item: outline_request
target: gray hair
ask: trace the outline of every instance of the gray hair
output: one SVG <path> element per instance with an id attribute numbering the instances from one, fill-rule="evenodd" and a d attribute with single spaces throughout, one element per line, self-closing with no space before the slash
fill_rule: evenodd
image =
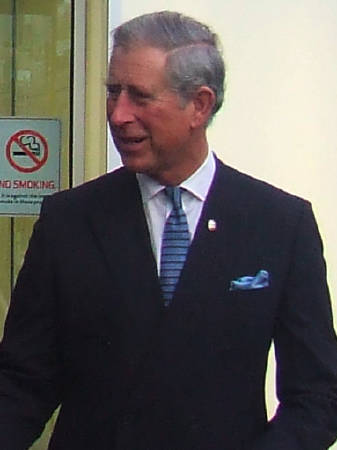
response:
<path id="1" fill-rule="evenodd" d="M 167 60 L 167 75 L 170 87 L 179 94 L 183 100 L 188 101 L 199 87 L 208 86 L 214 93 L 216 99 L 209 122 L 222 105 L 224 97 L 224 87 L 225 71 L 224 62 L 219 47 L 219 41 L 217 35 L 211 31 L 209 27 L 191 18 L 180 13 L 169 11 L 163 11 L 139 16 L 121 25 L 114 30 L 113 37 L 113 48 L 121 47 L 127 50 L 132 47 L 144 44 L 169 52 Z"/>

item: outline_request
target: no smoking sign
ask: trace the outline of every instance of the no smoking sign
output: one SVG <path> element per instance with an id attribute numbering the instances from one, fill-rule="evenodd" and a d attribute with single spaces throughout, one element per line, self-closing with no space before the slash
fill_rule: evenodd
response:
<path id="1" fill-rule="evenodd" d="M 59 119 L 39 118 L 25 118 L 9 117 L 0 119 L 0 214 L 9 215 L 32 215 L 39 214 L 41 204 L 45 196 L 60 190 L 60 166 L 61 128 Z"/>
<path id="2" fill-rule="evenodd" d="M 6 146 L 6 156 L 12 167 L 20 172 L 29 173 L 39 170 L 46 162 L 48 158 L 48 144 L 44 136 L 38 132 L 33 130 L 21 130 L 10 137 Z"/>

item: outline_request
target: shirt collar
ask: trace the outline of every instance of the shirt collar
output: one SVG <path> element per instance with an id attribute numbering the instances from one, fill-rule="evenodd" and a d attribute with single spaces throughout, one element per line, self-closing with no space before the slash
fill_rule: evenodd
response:
<path id="1" fill-rule="evenodd" d="M 214 154 L 208 151 L 208 155 L 200 167 L 187 179 L 180 184 L 180 187 L 182 187 L 194 196 L 204 202 L 205 200 L 214 176 L 216 166 Z M 156 196 L 159 192 L 166 187 L 157 181 L 144 173 L 137 173 L 136 175 L 141 191 L 143 202 L 146 203 Z"/>
<path id="2" fill-rule="evenodd" d="M 208 155 L 203 163 L 189 178 L 182 182 L 180 186 L 202 201 L 205 201 L 212 181 L 214 176 L 216 166 L 215 161 L 214 155 L 212 152 L 208 152 Z"/>

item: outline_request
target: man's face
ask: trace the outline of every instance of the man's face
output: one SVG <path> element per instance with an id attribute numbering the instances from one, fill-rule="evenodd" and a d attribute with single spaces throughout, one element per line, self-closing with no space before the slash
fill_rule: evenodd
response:
<path id="1" fill-rule="evenodd" d="M 123 164 L 129 169 L 136 172 L 146 173 L 164 184 L 172 182 L 180 182 L 194 171 L 194 165 L 198 166 L 204 157 L 194 139 L 193 124 L 194 104 L 192 100 L 184 104 L 177 94 L 170 90 L 165 77 L 166 53 L 159 49 L 144 46 L 129 49 L 115 48 L 110 64 L 108 83 L 107 115 L 114 142 L 121 156 Z"/>

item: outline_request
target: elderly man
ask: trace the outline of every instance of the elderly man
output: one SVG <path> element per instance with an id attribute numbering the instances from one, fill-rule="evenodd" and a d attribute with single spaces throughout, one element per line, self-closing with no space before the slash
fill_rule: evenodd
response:
<path id="1" fill-rule="evenodd" d="M 82 186 L 45 199 L 12 299 L 0 354 L 0 449 L 23 450 L 33 442 L 56 407 L 62 405 L 50 444 L 51 450 L 324 450 L 335 441 L 337 426 L 337 352 L 320 238 L 309 203 L 223 165 L 209 150 L 205 130 L 223 101 L 224 67 L 215 35 L 204 25 L 178 13 L 159 12 L 134 19 L 116 28 L 107 84 L 107 111 L 110 130 L 125 167 Z M 277 360 L 277 390 L 280 404 L 275 416 L 268 424 L 265 408 L 264 387 L 268 350 L 274 340 Z"/>

